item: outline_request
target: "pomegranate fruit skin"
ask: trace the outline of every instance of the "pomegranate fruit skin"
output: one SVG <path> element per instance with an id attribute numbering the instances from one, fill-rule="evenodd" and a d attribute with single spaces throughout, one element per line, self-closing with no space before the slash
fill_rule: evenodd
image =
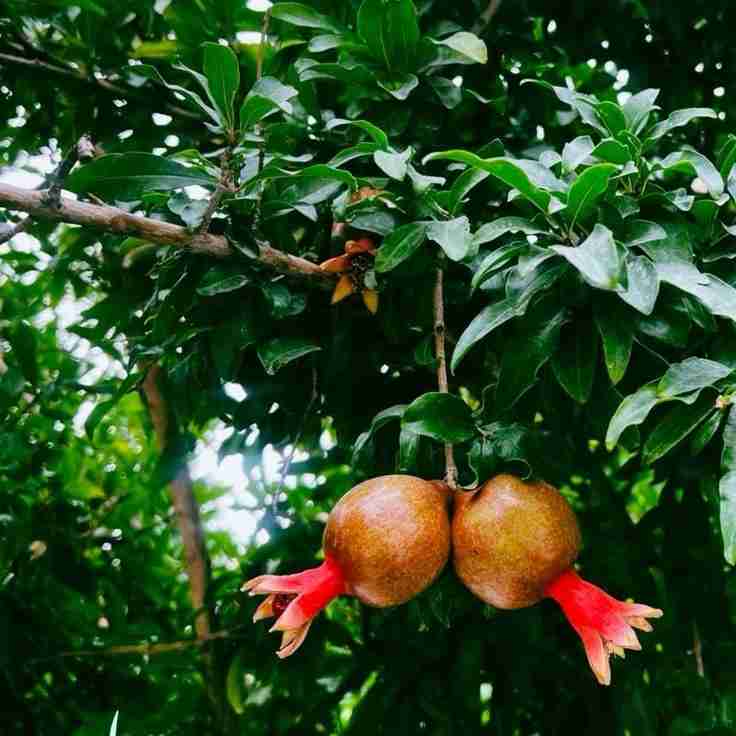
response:
<path id="1" fill-rule="evenodd" d="M 268 595 L 254 613 L 254 620 L 277 617 L 271 630 L 283 631 L 282 644 L 276 655 L 287 658 L 301 646 L 315 617 L 333 598 L 344 594 L 356 596 L 363 602 L 374 607 L 387 607 L 404 603 L 428 587 L 440 573 L 448 560 L 451 540 L 449 514 L 450 494 L 446 484 L 403 475 L 391 475 L 372 479 L 357 485 L 340 499 L 329 515 L 323 539 L 324 561 L 320 566 L 290 575 L 262 575 L 246 582 L 242 588 L 252 595 Z"/>
<path id="2" fill-rule="evenodd" d="M 362 602 L 375 607 L 388 607 L 404 603 L 420 593 L 434 581 L 444 567 L 449 557 L 451 534 L 448 512 L 449 494 L 442 484 L 403 475 L 389 475 L 365 481 L 348 492 L 333 509 L 328 519 L 323 541 L 325 556 L 335 561 L 342 571 L 348 593 L 357 596 Z"/>
<path id="3" fill-rule="evenodd" d="M 457 494 L 452 525 L 453 559 L 456 572 L 465 585 L 478 597 L 497 608 L 514 609 L 531 606 L 543 598 L 548 585 L 571 566 L 580 551 L 581 535 L 575 514 L 557 490 L 543 482 L 527 483 L 511 475 L 498 475 L 473 492 Z"/>

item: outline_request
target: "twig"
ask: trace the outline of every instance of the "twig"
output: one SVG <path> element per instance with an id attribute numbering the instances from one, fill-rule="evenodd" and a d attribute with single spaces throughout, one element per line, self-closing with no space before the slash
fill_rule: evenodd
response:
<path id="1" fill-rule="evenodd" d="M 35 58 L 26 58 L 0 52 L 0 63 L 15 65 L 61 76 L 123 98 L 132 96 L 140 98 L 144 95 L 148 96 L 148 92 L 139 90 L 133 87 L 118 85 L 108 80 L 86 75 L 70 67 L 48 62 Z M 202 117 L 196 113 L 171 103 L 164 103 L 165 109 L 179 117 L 183 117 L 193 120 L 201 121 Z"/>
<path id="2" fill-rule="evenodd" d="M 705 677 L 704 663 L 702 649 L 702 645 L 697 624 L 694 620 L 693 623 L 693 639 L 694 643 L 693 648 L 693 653 L 695 658 L 697 674 L 701 677 Z"/>
<path id="3" fill-rule="evenodd" d="M 15 210 L 27 212 L 37 218 L 81 225 L 117 234 L 135 235 L 153 243 L 189 249 L 193 252 L 220 258 L 232 257 L 235 253 L 226 237 L 208 233 L 192 234 L 184 227 L 132 214 L 116 207 L 96 205 L 61 197 L 59 208 L 53 208 L 44 203 L 42 192 L 27 190 L 0 182 L 0 205 Z M 335 275 L 323 271 L 318 265 L 300 257 L 285 253 L 264 243 L 259 246 L 258 263 L 286 275 L 306 278 L 311 285 L 327 290 L 333 290 L 336 279 Z"/>
<path id="4" fill-rule="evenodd" d="M 493 18 L 499 10 L 503 0 L 490 0 L 489 4 L 480 16 L 473 29 L 475 33 L 479 33 L 486 29 L 490 24 Z"/>
<path id="5" fill-rule="evenodd" d="M 5 224 L 1 226 L 0 235 L 0 245 L 8 241 L 17 235 L 27 230 L 31 223 L 31 218 L 29 217 L 23 220 L 22 220 L 14 225 Z"/>
<path id="6" fill-rule="evenodd" d="M 272 510 L 274 514 L 278 511 L 279 499 L 284 489 L 287 477 L 297 449 L 298 444 L 301 440 L 307 421 L 312 410 L 319 397 L 318 386 L 318 374 L 316 365 L 312 364 L 312 392 L 310 400 L 306 408 L 296 436 L 294 440 L 289 454 L 284 463 L 281 473 L 281 478 L 279 486 L 272 499 Z"/>
<path id="7" fill-rule="evenodd" d="M 60 652 L 57 656 L 62 657 L 114 656 L 119 655 L 135 655 L 150 656 L 201 647 L 214 640 L 231 638 L 231 634 L 235 629 L 214 632 L 203 638 L 182 640 L 156 644 L 149 643 L 128 645 L 120 645 L 94 650 L 81 650 Z"/>
<path id="8" fill-rule="evenodd" d="M 213 217 L 218 208 L 224 194 L 232 190 L 232 174 L 230 166 L 230 161 L 232 153 L 232 149 L 229 145 L 222 154 L 220 162 L 221 171 L 219 180 L 215 190 L 210 199 L 200 224 L 197 229 L 197 233 L 202 234 L 208 232 Z"/>
<path id="9" fill-rule="evenodd" d="M 94 155 L 94 146 L 91 140 L 87 135 L 83 135 L 78 141 L 67 153 L 63 158 L 55 170 L 46 178 L 45 182 L 48 186 L 43 195 L 43 200 L 46 205 L 55 209 L 59 209 L 61 202 L 61 193 L 63 182 L 78 160 L 88 158 Z"/>
<path id="10" fill-rule="evenodd" d="M 444 275 L 441 266 L 436 269 L 436 277 L 434 293 L 434 322 L 435 352 L 437 363 L 437 380 L 440 393 L 449 393 L 446 357 L 444 307 Z M 454 451 L 452 443 L 445 443 L 445 458 L 446 474 L 445 481 L 452 491 L 457 488 L 458 472 L 454 457 Z"/>
<path id="11" fill-rule="evenodd" d="M 256 82 L 262 78 L 263 64 L 268 35 L 271 13 L 270 8 L 265 11 L 262 24 L 260 43 L 258 49 L 256 71 Z M 256 233 L 260 232 L 262 210 L 263 189 L 263 184 L 259 182 L 256 194 L 254 229 Z M 258 150 L 257 171 L 256 176 L 259 177 L 264 167 L 265 159 L 265 145 L 263 140 L 261 140 L 263 131 L 262 125 L 258 124 L 256 130 L 259 139 Z"/>
<path id="12" fill-rule="evenodd" d="M 267 41 L 271 15 L 271 11 L 269 7 L 264 13 L 261 32 L 261 37 L 257 53 L 256 68 L 256 80 L 260 80 L 262 76 L 265 48 Z"/>

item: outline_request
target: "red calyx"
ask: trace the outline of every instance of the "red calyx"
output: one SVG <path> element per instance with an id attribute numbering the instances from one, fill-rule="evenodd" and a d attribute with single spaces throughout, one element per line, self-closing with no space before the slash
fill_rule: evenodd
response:
<path id="1" fill-rule="evenodd" d="M 640 650 L 641 646 L 634 630 L 653 631 L 647 618 L 658 618 L 664 615 L 662 611 L 645 605 L 618 601 L 596 586 L 580 578 L 574 570 L 568 569 L 547 586 L 544 593 L 559 604 L 568 620 L 582 640 L 590 666 L 599 682 L 604 685 L 610 685 L 611 675 L 609 658 L 611 653 L 623 658 L 625 649 Z"/>
<path id="2" fill-rule="evenodd" d="M 290 575 L 263 575 L 250 580 L 243 586 L 243 590 L 248 590 L 250 595 L 267 594 L 267 598 L 259 605 L 254 614 L 253 621 L 276 616 L 276 620 L 270 631 L 283 631 L 282 643 L 276 655 L 282 658 L 288 657 L 300 647 L 306 637 L 314 617 L 334 598 L 347 592 L 343 574 L 338 564 L 328 556 L 321 566 Z"/>

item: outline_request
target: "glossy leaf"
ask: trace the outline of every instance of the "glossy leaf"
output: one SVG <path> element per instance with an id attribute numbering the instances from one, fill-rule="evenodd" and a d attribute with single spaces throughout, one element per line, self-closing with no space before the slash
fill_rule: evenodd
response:
<path id="1" fill-rule="evenodd" d="M 619 253 L 610 230 L 603 225 L 597 224 L 590 235 L 583 243 L 576 247 L 564 246 L 551 246 L 553 250 L 570 262 L 580 273 L 583 278 L 594 288 L 606 290 L 614 290 L 620 285 L 621 265 Z"/>
<path id="2" fill-rule="evenodd" d="M 152 191 L 167 191 L 194 185 L 213 188 L 217 181 L 211 175 L 193 167 L 187 167 L 173 160 L 151 154 L 133 152 L 122 154 L 108 154 L 78 168 L 65 180 L 65 188 L 76 193 L 94 193 L 106 199 L 116 201 L 129 201 L 134 200 Z"/>
<path id="3" fill-rule="evenodd" d="M 438 393 L 428 393 L 417 399 L 407 407 L 402 419 L 402 426 L 420 435 L 428 436 L 438 441 L 455 443 L 465 441 L 473 437 L 475 433 L 475 428 L 470 408 L 458 397 L 450 394 Z"/>
<path id="4" fill-rule="evenodd" d="M 380 273 L 385 273 L 392 270 L 418 250 L 426 240 L 427 234 L 426 224 L 417 222 L 401 226 L 388 235 L 379 249 L 376 255 L 375 268 Z"/>
<path id="5" fill-rule="evenodd" d="M 610 177 L 618 170 L 614 164 L 596 164 L 586 169 L 574 182 L 570 188 L 568 196 L 566 212 L 573 228 L 577 222 L 584 222 L 593 212 L 599 200 L 606 192 Z"/>
<path id="6" fill-rule="evenodd" d="M 322 349 L 321 347 L 305 339 L 296 337 L 292 338 L 283 337 L 274 339 L 258 347 L 258 356 L 267 374 L 273 375 L 290 363 L 304 356 Z"/>
<path id="7" fill-rule="evenodd" d="M 473 242 L 470 231 L 470 224 L 467 217 L 460 217 L 447 221 L 436 221 L 427 223 L 426 232 L 427 238 L 437 243 L 451 260 L 460 261 L 468 256 Z"/>
<path id="8" fill-rule="evenodd" d="M 240 85 L 240 70 L 237 57 L 229 47 L 213 43 L 205 43 L 204 48 L 204 73 L 207 78 L 211 97 L 221 117 L 224 127 L 232 128 L 234 124 L 234 101 Z"/>

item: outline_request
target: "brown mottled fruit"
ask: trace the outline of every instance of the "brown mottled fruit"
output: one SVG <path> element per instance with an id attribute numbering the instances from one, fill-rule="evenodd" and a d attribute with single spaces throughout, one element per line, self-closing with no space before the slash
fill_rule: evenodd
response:
<path id="1" fill-rule="evenodd" d="M 511 475 L 500 475 L 487 482 L 473 493 L 457 493 L 452 529 L 455 568 L 460 578 L 481 599 L 499 608 L 511 609 L 529 606 L 546 597 L 554 599 L 582 640 L 591 669 L 600 683 L 607 685 L 611 682 L 610 654 L 623 657 L 624 649 L 641 649 L 635 630 L 652 631 L 648 619 L 662 616 L 661 610 L 646 605 L 616 600 L 598 587 L 580 577 L 572 567 L 582 541 L 574 512 L 557 490 L 544 482 L 527 483 Z"/>
<path id="2" fill-rule="evenodd" d="M 335 560 L 342 569 L 348 591 L 370 606 L 385 607 L 404 603 L 426 588 L 437 576 L 448 560 L 450 545 L 450 526 L 447 509 L 448 495 L 441 485 L 406 475 L 390 475 L 369 480 L 357 485 L 342 498 L 330 514 L 324 536 L 323 548 L 326 556 Z"/>
<path id="3" fill-rule="evenodd" d="M 581 537 L 575 513 L 555 488 L 543 482 L 527 483 L 511 475 L 499 475 L 488 481 L 473 493 L 458 493 L 452 528 L 454 564 L 457 573 L 467 587 L 483 600 L 498 608 L 514 609 L 533 605 L 544 597 L 546 587 L 572 565 L 580 549 Z"/>
<path id="4" fill-rule="evenodd" d="M 439 574 L 448 560 L 450 546 L 449 493 L 445 484 L 403 475 L 390 475 L 369 480 L 359 484 L 342 497 L 330 513 L 323 540 L 324 562 L 318 567 L 290 575 L 263 575 L 247 582 L 243 588 L 254 594 L 269 594 L 255 613 L 254 620 L 277 616 L 273 629 L 282 631 L 284 635 L 278 657 L 290 656 L 301 645 L 316 614 L 338 595 L 353 595 L 370 606 L 387 607 L 404 603 L 428 587 Z"/>

